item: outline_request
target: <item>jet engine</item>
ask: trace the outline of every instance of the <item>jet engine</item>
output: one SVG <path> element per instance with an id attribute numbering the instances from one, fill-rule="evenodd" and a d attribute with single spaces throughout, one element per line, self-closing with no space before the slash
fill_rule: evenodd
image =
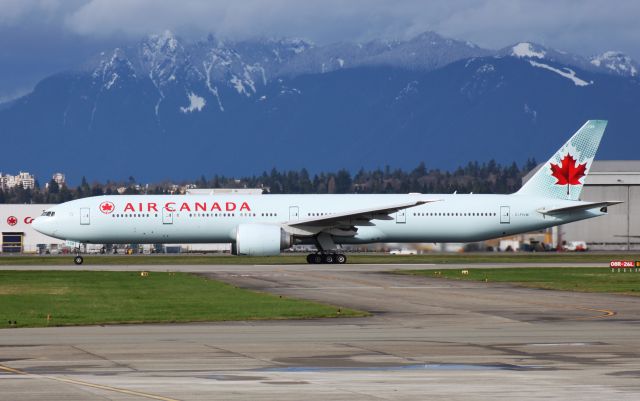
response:
<path id="1" fill-rule="evenodd" d="M 258 224 L 239 224 L 236 230 L 236 239 L 232 246 L 232 253 L 235 255 L 258 256 L 268 256 L 279 255 L 281 250 L 288 248 L 292 245 L 292 240 L 291 235 L 286 232 L 278 225 Z"/>

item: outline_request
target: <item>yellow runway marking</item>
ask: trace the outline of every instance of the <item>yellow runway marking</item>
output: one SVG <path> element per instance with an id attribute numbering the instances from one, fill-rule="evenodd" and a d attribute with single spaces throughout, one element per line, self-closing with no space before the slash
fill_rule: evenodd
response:
<path id="1" fill-rule="evenodd" d="M 65 383 L 94 388 L 109 391 L 130 395 L 151 399 L 163 401 L 180 401 L 175 399 L 152 394 L 110 386 L 103 385 L 67 378 L 34 374 L 28 373 L 17 369 L 2 365 L 0 365 L 0 370 L 12 373 L 26 376 L 46 379 Z"/>
<path id="2" fill-rule="evenodd" d="M 577 307 L 577 306 L 574 308 L 585 310 L 598 312 L 602 313 L 602 315 L 586 317 L 582 318 L 576 318 L 576 320 L 584 320 L 597 319 L 601 319 L 611 317 L 617 315 L 617 312 L 612 310 L 603 309 L 599 309 L 582 307 Z"/>

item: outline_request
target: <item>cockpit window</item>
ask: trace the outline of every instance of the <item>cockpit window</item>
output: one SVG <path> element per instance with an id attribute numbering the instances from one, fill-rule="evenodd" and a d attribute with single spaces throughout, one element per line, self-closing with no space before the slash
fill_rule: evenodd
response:
<path id="1" fill-rule="evenodd" d="M 43 216 L 51 216 L 49 217 L 55 216 L 55 212 L 51 211 L 42 211 L 44 212 L 40 215 Z"/>

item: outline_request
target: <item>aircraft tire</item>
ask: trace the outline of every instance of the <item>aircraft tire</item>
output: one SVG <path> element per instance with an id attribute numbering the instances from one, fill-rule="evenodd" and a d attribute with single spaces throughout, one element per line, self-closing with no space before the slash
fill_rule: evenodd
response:
<path id="1" fill-rule="evenodd" d="M 328 264 L 332 264 L 335 263 L 336 259 L 334 254 L 324 254 L 322 258 L 322 263 Z"/>
<path id="2" fill-rule="evenodd" d="M 346 255 L 342 254 L 337 254 L 335 257 L 335 259 L 336 263 L 341 264 L 345 264 L 347 260 Z"/>
<path id="3" fill-rule="evenodd" d="M 81 265 L 83 262 L 83 257 L 78 255 L 74 257 L 74 263 L 77 265 Z"/>
<path id="4" fill-rule="evenodd" d="M 323 263 L 323 259 L 322 255 L 318 254 L 309 254 L 306 259 L 308 264 L 319 264 Z"/>

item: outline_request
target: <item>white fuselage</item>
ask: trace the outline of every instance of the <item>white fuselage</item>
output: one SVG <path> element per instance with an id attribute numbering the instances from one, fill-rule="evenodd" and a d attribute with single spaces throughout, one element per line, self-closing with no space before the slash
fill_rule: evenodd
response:
<path id="1" fill-rule="evenodd" d="M 269 224 L 282 226 L 295 221 L 373 207 L 412 201 L 426 200 L 430 202 L 391 213 L 388 220 L 374 219 L 364 225 L 357 225 L 357 233 L 352 236 L 333 236 L 336 244 L 387 242 L 470 242 L 541 229 L 561 224 L 598 216 L 605 213 L 598 210 L 587 210 L 569 214 L 552 216 L 539 213 L 538 209 L 580 204 L 581 202 L 516 195 L 445 194 L 439 195 L 406 194 L 402 195 L 143 195 L 102 196 L 80 199 L 55 206 L 34 221 L 34 229 L 54 237 L 86 243 L 227 243 L 235 241 L 237 227 L 241 224 Z M 312 243 L 312 239 L 302 237 L 297 240 L 303 243 Z"/>

